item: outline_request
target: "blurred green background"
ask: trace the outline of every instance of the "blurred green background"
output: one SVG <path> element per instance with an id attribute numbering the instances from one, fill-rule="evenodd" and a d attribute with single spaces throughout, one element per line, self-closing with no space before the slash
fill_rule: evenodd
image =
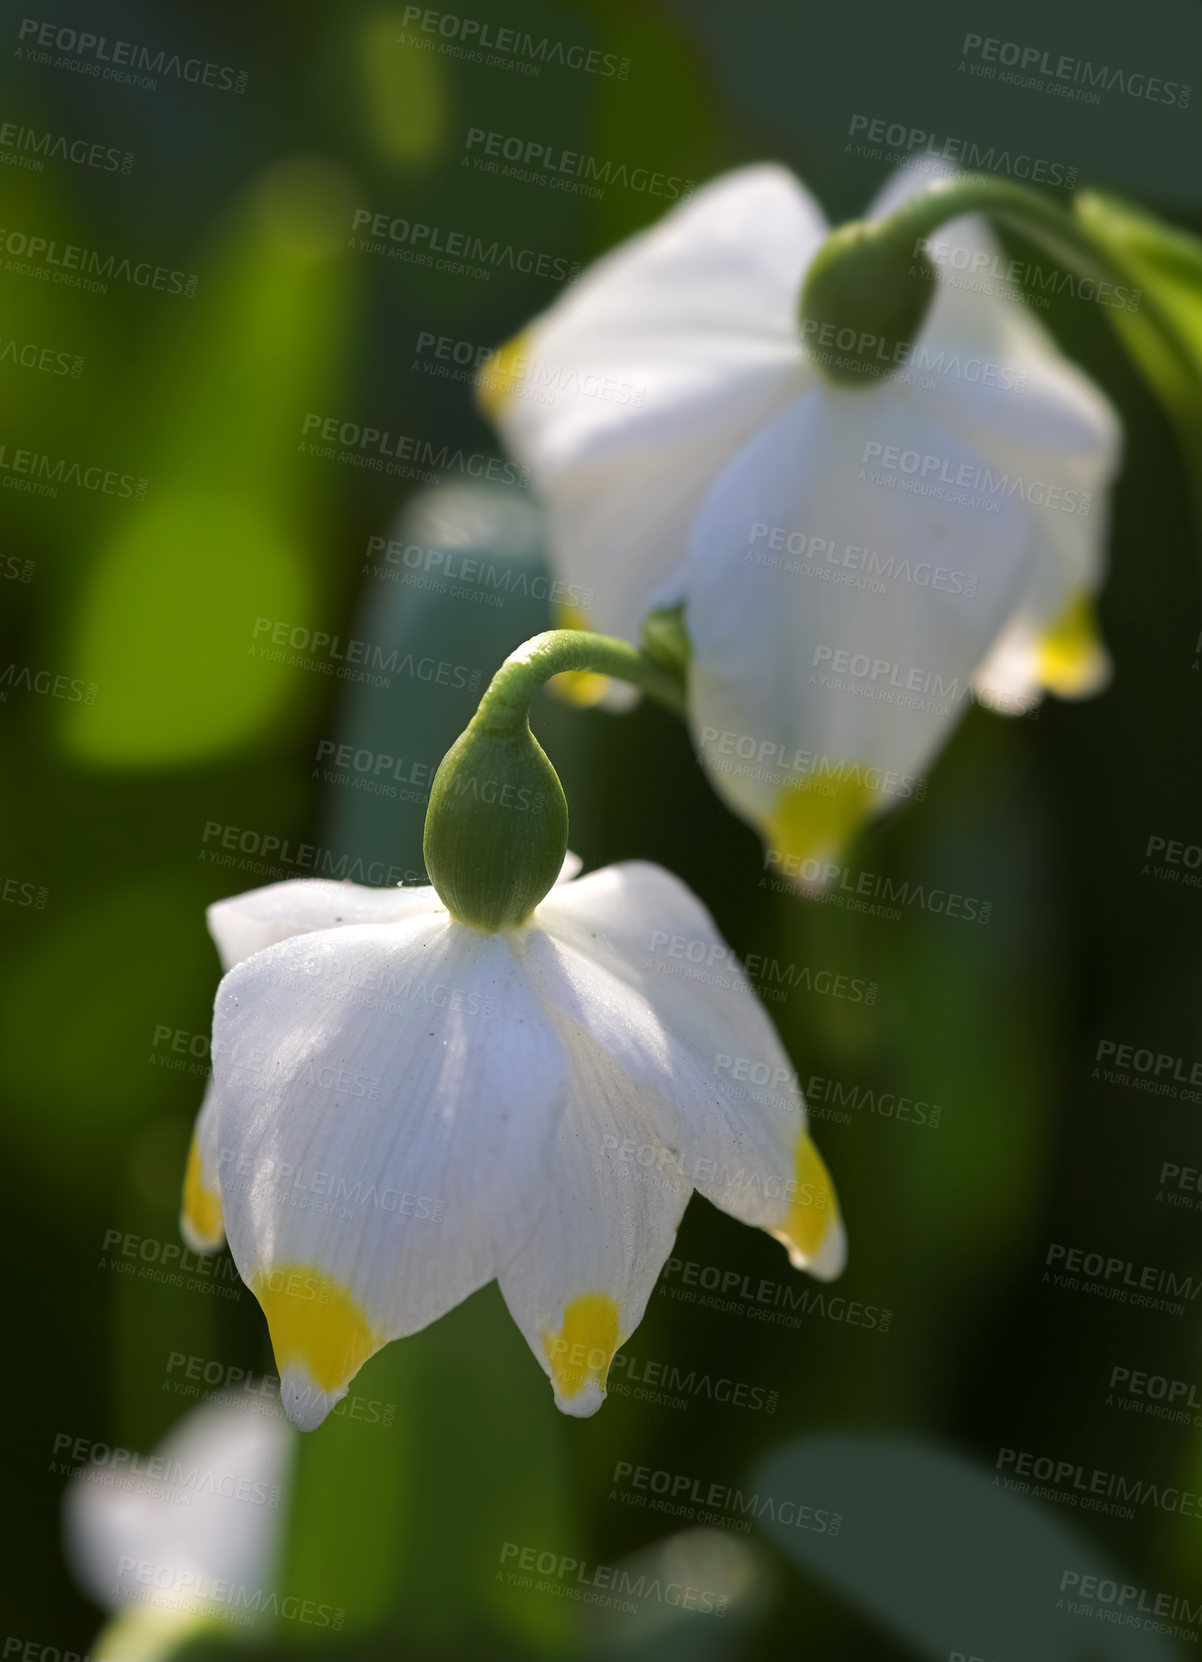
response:
<path id="1" fill-rule="evenodd" d="M 505 339 L 560 291 L 553 278 L 499 264 L 483 279 L 362 250 L 356 213 L 400 217 L 577 265 L 658 216 L 665 201 L 612 185 L 600 201 L 488 176 L 463 164 L 467 129 L 499 130 L 697 180 L 763 157 L 793 165 L 836 220 L 857 215 L 886 175 L 845 147 L 855 111 L 1037 152 L 1189 229 L 1202 225 L 1198 110 L 1114 97 L 1095 108 L 958 74 L 966 29 L 1188 81 L 1202 79 L 1202 13 L 1161 1 L 1104 17 L 1088 6 L 494 2 L 455 13 L 626 65 L 620 76 L 543 61 L 536 76 L 443 51 L 399 5 L 120 6 L 57 11 L 55 22 L 245 73 L 244 91 L 162 75 L 150 90 L 37 58 L 12 7 L 0 33 L 3 120 L 133 156 L 130 171 L 50 157 L 35 171 L 1 144 L 0 357 L 1 674 L 0 1055 L 9 1218 L 8 1486 L 20 1534 L 0 1640 L 84 1652 L 104 1617 L 73 1584 L 60 1553 L 59 1433 L 149 1451 L 188 1404 L 173 1388 L 172 1354 L 273 1371 L 254 1300 L 114 1271 L 114 1241 L 134 1266 L 175 1260 L 178 1183 L 207 1064 L 204 1047 L 218 971 L 202 912 L 216 898 L 292 874 L 303 842 L 367 881 L 421 874 L 422 786 L 476 704 L 468 688 L 401 676 L 371 688 L 265 656 L 263 620 L 427 655 L 481 679 L 550 616 L 516 581 L 500 606 L 412 581 L 416 567 L 382 563 L 373 537 L 545 571 L 531 493 L 470 478 L 500 447 L 473 406 L 466 358 Z M 770 1011 L 811 1093 L 816 1135 L 838 1183 L 853 1245 L 841 1293 L 892 1318 L 869 1328 L 811 1313 L 792 1327 L 688 1304 L 667 1277 L 626 1351 L 635 1358 L 777 1392 L 773 1413 L 690 1397 L 684 1409 L 616 1392 L 593 1421 L 564 1421 L 494 1288 L 366 1366 L 355 1390 L 394 1407 L 390 1426 L 331 1419 L 298 1453 L 280 1585 L 347 1610 L 339 1636 L 282 1621 L 255 1654 L 355 1657 L 794 1656 L 880 1662 L 941 1652 L 888 1593 L 890 1541 L 936 1566 L 926 1608 L 952 1595 L 954 1542 L 973 1522 L 938 1485 L 949 1453 L 991 1479 L 1000 1446 L 1202 1490 L 1202 1430 L 1107 1405 L 1116 1365 L 1202 1386 L 1199 1306 L 1173 1317 L 1060 1290 L 1043 1279 L 1052 1241 L 1202 1277 L 1202 1238 L 1193 1209 L 1159 1200 L 1161 1165 L 1202 1166 L 1200 1105 L 1110 1083 L 1096 1069 L 1104 1040 L 1200 1059 L 1199 892 L 1147 869 L 1150 837 L 1202 844 L 1198 566 L 1184 456 L 1097 308 L 1064 298 L 1041 316 L 1120 407 L 1128 438 L 1101 621 L 1118 673 L 1104 697 L 1013 722 L 972 710 L 937 765 L 928 799 L 862 837 L 851 867 L 958 890 L 991 903 L 986 926 L 906 908 L 900 921 L 866 918 L 767 887 L 756 839 L 717 804 L 679 726 L 653 708 L 618 718 L 542 700 L 534 723 L 562 775 L 586 866 L 637 856 L 663 862 L 697 890 L 736 949 L 878 983 L 873 1007 L 795 989 Z M 902 1472 L 845 1442 L 807 1480 L 848 1525 L 829 1563 L 766 1530 L 661 1545 L 683 1525 L 621 1502 L 611 1478 L 618 1461 L 734 1486 L 832 1435 L 905 1440 L 930 1462 Z M 733 1592 L 723 1622 L 654 1611 L 611 1619 L 496 1577 L 506 1541 L 609 1565 L 678 1550 Z M 1152 1505 L 1127 1522 L 1031 1503 L 1072 1537 L 1049 1551 L 1108 1563 L 1128 1582 L 1202 1602 L 1198 1522 Z M 780 1247 L 694 1199 L 677 1242 L 680 1260 L 786 1283 Z M 409 436 L 454 460 L 417 478 L 317 453 L 310 417 Z M 115 257 L 105 293 L 67 285 L 29 238 Z M 1127 1640 L 1081 1618 L 1026 1654 L 1091 1657 Z M 961 1650 L 997 1661 L 984 1604 L 1009 1592 L 1004 1545 Z M 21 489 L 21 450 L 66 462 L 54 496 Z M 881 1092 L 940 1106 L 939 1124 L 886 1116 Z M 332 764 L 343 743 L 396 759 L 383 773 Z M 854 1532 L 857 1510 L 897 1521 L 878 1552 Z M 233 1634 L 195 1638 L 191 1655 L 238 1653 Z"/>

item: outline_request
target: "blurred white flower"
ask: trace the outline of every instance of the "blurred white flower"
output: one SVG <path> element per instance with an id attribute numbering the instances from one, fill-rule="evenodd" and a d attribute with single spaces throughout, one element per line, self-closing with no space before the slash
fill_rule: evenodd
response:
<path id="1" fill-rule="evenodd" d="M 64 1549 L 76 1580 L 94 1601 L 117 1616 L 91 1649 L 96 1662 L 133 1662 L 136 1657 L 164 1654 L 167 1642 L 208 1621 L 247 1626 L 248 1614 L 271 1608 L 295 1435 L 282 1419 L 221 1402 L 206 1402 L 185 1415 L 149 1457 L 105 1447 L 69 1484 L 64 1497 Z"/>
<path id="2" fill-rule="evenodd" d="M 556 577 L 597 597 L 587 625 L 636 639 L 647 610 L 681 604 L 692 649 L 690 700 L 693 736 L 717 791 L 793 864 L 834 854 L 864 820 L 911 795 L 971 697 L 1006 711 L 1024 710 L 1048 689 L 1069 697 L 1098 689 L 1109 669 L 1092 623 L 1092 598 L 1102 583 L 1110 485 L 1116 469 L 1120 434 L 1110 406 L 1023 308 L 999 251 L 978 219 L 955 220 L 938 233 L 932 305 L 900 371 L 854 385 L 828 379 L 802 339 L 829 365 L 847 345 L 838 332 L 798 315 L 802 280 L 829 231 L 818 206 L 786 169 L 761 164 L 722 177 L 603 258 L 482 370 L 479 399 L 545 498 Z M 870 211 L 884 217 L 932 175 L 899 174 Z"/>
<path id="3" fill-rule="evenodd" d="M 184 1205 L 188 1238 L 203 1246 L 219 1239 L 222 1219 L 237 1266 L 267 1314 L 287 1413 L 304 1430 L 320 1424 L 364 1362 L 390 1339 L 417 1332 L 493 1278 L 567 1414 L 589 1415 L 601 1405 L 612 1355 L 638 1324 L 693 1188 L 735 1217 L 779 1237 L 795 1265 L 827 1279 L 841 1270 L 845 1243 L 832 1184 L 805 1130 L 804 1103 L 781 1043 L 733 955 L 696 897 L 660 867 L 632 862 L 566 881 L 579 865 L 570 855 L 563 876 L 523 926 L 490 933 L 452 920 L 431 888 L 379 891 L 318 880 L 285 881 L 211 907 L 210 926 L 231 969 L 217 993 L 213 1040 L 215 1082 L 199 1121 Z M 735 1080 L 772 1082 L 755 1093 Z"/>

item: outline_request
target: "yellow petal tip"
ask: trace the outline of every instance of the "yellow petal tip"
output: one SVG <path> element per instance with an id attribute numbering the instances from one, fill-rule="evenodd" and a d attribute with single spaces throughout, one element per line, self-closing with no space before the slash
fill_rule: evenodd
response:
<path id="1" fill-rule="evenodd" d="M 605 1398 L 607 1377 L 613 1356 L 622 1341 L 617 1303 L 610 1295 L 595 1293 L 582 1296 L 565 1305 L 563 1324 L 558 1334 L 549 1329 L 542 1336 L 557 1408 L 573 1417 L 588 1417 L 598 1410 Z"/>
<path id="2" fill-rule="evenodd" d="M 1092 597 L 1082 590 L 1074 596 L 1041 638 L 1036 657 L 1036 676 L 1042 686 L 1061 697 L 1070 698 L 1086 697 L 1101 691 L 1110 679 L 1111 669 L 1110 659 L 1101 640 Z"/>
<path id="3" fill-rule="evenodd" d="M 285 1263 L 258 1270 L 249 1283 L 266 1316 L 281 1380 L 281 1394 L 290 1419 L 302 1429 L 313 1429 L 345 1393 L 349 1382 L 368 1359 L 386 1342 L 387 1336 L 372 1328 L 364 1311 L 349 1290 L 312 1265 Z"/>
<path id="4" fill-rule="evenodd" d="M 846 1261 L 846 1236 L 840 1216 L 833 1183 L 822 1159 L 805 1130 L 799 1137 L 795 1158 L 795 1179 L 789 1208 L 783 1219 L 767 1231 L 786 1248 L 792 1265 L 824 1280 L 834 1279 L 842 1272 Z"/>
<path id="5" fill-rule="evenodd" d="M 190 1148 L 186 1167 L 180 1229 L 189 1246 L 197 1252 L 214 1251 L 224 1242 L 224 1228 L 220 1196 L 205 1185 L 202 1160 L 198 1141 L 194 1134 Z"/>
<path id="6" fill-rule="evenodd" d="M 803 888 L 824 887 L 823 866 L 842 852 L 876 809 L 872 787 L 859 775 L 865 770 L 849 765 L 840 770 L 842 777 L 835 779 L 807 778 L 787 785 L 779 795 L 775 809 L 765 826 L 766 838 L 777 858 L 777 869 Z"/>
<path id="7" fill-rule="evenodd" d="M 480 369 L 475 384 L 476 401 L 483 414 L 494 424 L 498 424 L 505 408 L 515 395 L 526 374 L 527 362 L 527 331 L 522 331 L 497 349 Z"/>

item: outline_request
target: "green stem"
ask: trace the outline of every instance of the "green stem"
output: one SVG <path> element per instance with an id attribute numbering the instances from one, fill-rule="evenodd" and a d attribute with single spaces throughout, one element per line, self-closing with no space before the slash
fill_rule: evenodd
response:
<path id="1" fill-rule="evenodd" d="M 483 732 L 501 730 L 525 719 L 535 689 L 555 675 L 571 671 L 603 674 L 632 684 L 682 718 L 686 709 L 684 691 L 679 681 L 644 652 L 617 638 L 571 629 L 546 631 L 526 641 L 503 662 L 481 699 L 471 725 Z"/>
<path id="2" fill-rule="evenodd" d="M 964 175 L 937 180 L 911 197 L 882 223 L 883 232 L 896 247 L 911 249 L 948 221 L 972 213 L 983 213 L 1045 248 L 1057 260 L 1082 275 L 1102 281 L 1130 283 L 1132 274 L 1078 219 L 1048 198 L 1013 182 L 982 175 Z M 1172 317 L 1145 290 L 1138 314 L 1124 319 L 1129 327 L 1138 318 L 1139 326 L 1155 336 L 1170 363 L 1192 362 L 1191 348 Z"/>

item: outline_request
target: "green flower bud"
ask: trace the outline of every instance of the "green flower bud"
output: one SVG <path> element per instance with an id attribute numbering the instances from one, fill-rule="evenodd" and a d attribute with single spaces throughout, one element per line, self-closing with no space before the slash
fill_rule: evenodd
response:
<path id="1" fill-rule="evenodd" d="M 454 919 L 490 932 L 522 925 L 556 882 L 568 847 L 568 807 L 558 776 L 524 718 L 500 719 L 482 709 L 444 757 L 433 782 L 425 821 L 424 858 L 432 884 Z"/>
<path id="2" fill-rule="evenodd" d="M 883 221 L 859 221 L 844 225 L 831 234 L 810 265 L 801 293 L 800 310 L 803 339 L 820 371 L 833 383 L 862 387 L 905 366 L 936 290 L 936 267 L 910 234 L 900 233 Z"/>

